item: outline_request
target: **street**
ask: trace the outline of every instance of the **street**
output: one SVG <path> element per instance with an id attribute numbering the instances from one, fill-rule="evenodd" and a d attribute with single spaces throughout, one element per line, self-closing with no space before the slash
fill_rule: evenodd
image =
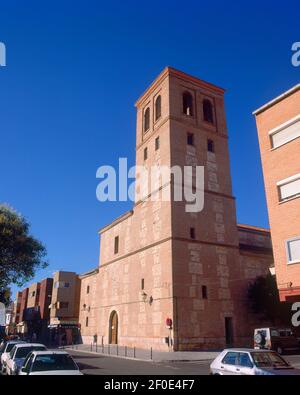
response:
<path id="1" fill-rule="evenodd" d="M 126 359 L 113 357 L 101 356 L 69 350 L 68 351 L 73 357 L 77 363 L 82 373 L 89 375 L 173 375 L 205 375 L 209 374 L 209 362 L 162 362 L 164 363 L 137 361 Z M 300 363 L 300 355 L 299 357 L 299 365 Z"/>
<path id="2" fill-rule="evenodd" d="M 137 361 L 120 358 L 101 356 L 68 350 L 78 364 L 81 371 L 87 375 L 173 375 L 209 375 L 209 369 L 210 361 L 196 362 L 149 362 Z M 286 355 L 285 359 L 289 361 L 294 367 L 300 368 L 300 355 Z"/>

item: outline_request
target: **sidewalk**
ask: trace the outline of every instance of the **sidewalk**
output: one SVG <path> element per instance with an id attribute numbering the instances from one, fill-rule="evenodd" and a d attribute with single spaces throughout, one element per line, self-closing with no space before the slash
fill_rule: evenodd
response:
<path id="1" fill-rule="evenodd" d="M 220 351 L 206 351 L 184 352 L 166 352 L 153 350 L 149 350 L 112 345 L 108 346 L 94 345 L 86 345 L 81 344 L 81 345 L 68 346 L 64 349 L 94 354 L 128 359 L 133 359 L 142 361 L 157 362 L 182 362 L 211 361 L 216 358 Z"/>

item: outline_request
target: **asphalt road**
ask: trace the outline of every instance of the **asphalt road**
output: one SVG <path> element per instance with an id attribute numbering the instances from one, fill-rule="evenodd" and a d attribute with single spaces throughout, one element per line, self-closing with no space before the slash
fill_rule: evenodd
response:
<path id="1" fill-rule="evenodd" d="M 167 362 L 161 363 L 137 361 L 119 358 L 108 357 L 100 355 L 100 356 L 68 350 L 68 352 L 73 356 L 82 372 L 87 375 L 167 375 L 208 375 L 210 362 L 209 361 L 197 362 Z M 300 368 L 300 355 L 291 355 L 289 356 L 283 356 L 295 367 Z"/>
<path id="2" fill-rule="evenodd" d="M 89 375 L 169 375 L 173 376 L 176 375 L 205 375 L 209 374 L 209 362 L 180 362 L 172 363 L 168 362 L 162 363 L 137 361 L 119 358 L 108 357 L 100 355 L 100 356 L 68 350 L 68 351 L 76 361 L 82 373 Z"/>

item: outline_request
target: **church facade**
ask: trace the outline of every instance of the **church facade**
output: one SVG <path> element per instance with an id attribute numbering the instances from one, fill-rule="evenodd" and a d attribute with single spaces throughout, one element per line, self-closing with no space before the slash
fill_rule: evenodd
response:
<path id="1" fill-rule="evenodd" d="M 152 199 L 151 194 L 145 199 L 136 199 L 132 210 L 100 230 L 101 243 L 99 267 L 91 272 L 81 275 L 81 289 L 79 319 L 83 342 L 90 344 L 96 334 L 99 343 L 163 350 L 190 350 L 213 349 L 229 346 L 248 346 L 252 345 L 253 329 L 263 323 L 250 311 L 247 299 L 247 287 L 257 276 L 266 275 L 273 261 L 269 230 L 237 224 L 235 200 L 232 191 L 228 142 L 223 89 L 167 66 L 137 101 L 136 164 L 147 167 L 204 166 L 204 209 L 199 212 L 186 212 L 184 201 Z M 166 183 L 159 186 L 159 192 L 168 187 L 172 194 L 175 182 L 171 175 Z"/>

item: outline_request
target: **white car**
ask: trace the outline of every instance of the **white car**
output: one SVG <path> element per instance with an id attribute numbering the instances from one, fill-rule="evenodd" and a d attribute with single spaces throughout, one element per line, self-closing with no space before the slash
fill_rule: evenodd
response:
<path id="1" fill-rule="evenodd" d="M 23 366 L 20 371 L 18 375 L 83 375 L 80 371 L 77 365 L 71 356 L 67 352 L 63 351 L 33 351 L 26 359 Z"/>
<path id="2" fill-rule="evenodd" d="M 300 370 L 293 367 L 278 354 L 276 352 L 268 350 L 242 349 L 226 349 L 214 360 L 210 366 L 211 375 L 300 375 Z"/>
<path id="3" fill-rule="evenodd" d="M 9 375 L 16 375 L 20 372 L 19 371 L 23 365 L 25 360 L 30 353 L 34 351 L 46 351 L 47 349 L 43 344 L 33 343 L 26 343 L 24 344 L 17 344 L 12 348 L 6 361 L 6 374 Z"/>
<path id="4" fill-rule="evenodd" d="M 13 347 L 17 344 L 22 344 L 26 343 L 18 340 L 15 340 L 11 341 L 4 342 L 1 344 L 0 351 L 1 359 L 0 357 L 1 369 L 2 373 L 4 373 L 6 369 L 6 362 L 9 356 L 9 354 Z"/>

